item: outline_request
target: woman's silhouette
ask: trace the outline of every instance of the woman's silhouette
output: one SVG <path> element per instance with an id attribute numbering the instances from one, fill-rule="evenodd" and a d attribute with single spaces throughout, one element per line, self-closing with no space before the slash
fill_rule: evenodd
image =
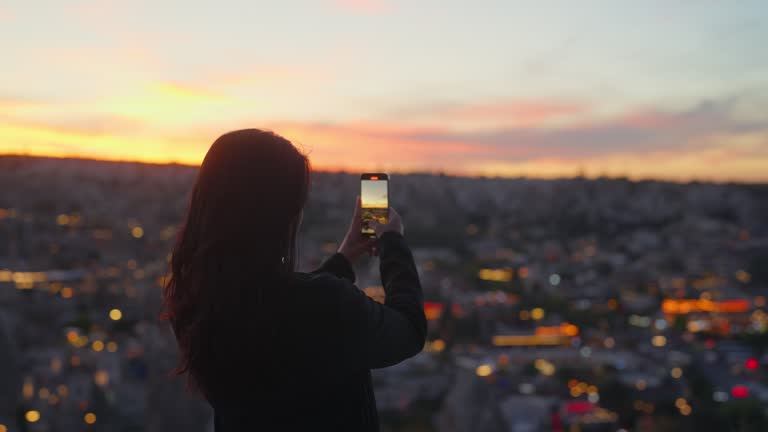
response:
<path id="1" fill-rule="evenodd" d="M 313 273 L 296 273 L 296 238 L 308 192 L 310 171 L 308 159 L 287 140 L 269 132 L 251 129 L 226 133 L 213 143 L 202 164 L 193 189 L 188 213 L 173 253 L 170 278 L 164 290 L 166 312 L 180 347 L 180 360 L 176 372 L 187 376 L 191 386 L 202 394 L 215 409 L 215 431 L 378 431 L 378 419 L 369 369 L 393 365 L 420 352 L 424 344 L 426 327 L 421 289 L 413 258 L 404 239 L 401 218 L 391 208 L 389 224 L 376 226 L 378 239 L 373 240 L 360 235 L 359 199 L 348 231 L 338 251 Z M 355 277 L 351 263 L 374 248 L 380 259 L 381 278 L 387 297 L 384 305 L 374 302 L 353 285 Z"/>

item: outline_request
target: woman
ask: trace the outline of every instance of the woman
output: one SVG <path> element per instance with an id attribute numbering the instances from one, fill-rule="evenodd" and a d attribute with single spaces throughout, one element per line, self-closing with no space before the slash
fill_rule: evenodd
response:
<path id="1" fill-rule="evenodd" d="M 297 235 L 308 193 L 310 171 L 308 159 L 287 140 L 270 132 L 250 129 L 227 133 L 214 142 L 203 161 L 193 189 L 189 210 L 173 253 L 171 275 L 164 291 L 166 310 L 180 348 L 180 361 L 176 373 L 186 375 L 192 388 L 200 392 L 214 408 L 215 431 L 377 431 L 379 426 L 369 369 L 391 366 L 422 351 L 426 330 L 421 289 L 414 261 L 404 239 L 401 217 L 391 208 L 388 225 L 376 225 L 377 240 L 365 238 L 360 234 L 359 199 L 348 231 L 338 251 L 313 273 L 295 273 Z M 365 254 L 379 254 L 381 276 L 386 295 L 386 304 L 376 303 L 355 287 L 352 264 Z"/>

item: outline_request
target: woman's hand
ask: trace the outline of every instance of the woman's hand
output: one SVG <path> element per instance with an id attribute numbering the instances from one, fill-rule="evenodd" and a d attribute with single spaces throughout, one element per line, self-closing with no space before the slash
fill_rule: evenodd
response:
<path id="1" fill-rule="evenodd" d="M 401 217 L 395 210 L 394 208 L 390 207 L 389 209 L 387 223 L 385 224 L 381 224 L 376 221 L 373 222 L 373 227 L 376 233 L 376 236 L 379 237 L 384 233 L 390 231 L 397 232 L 402 235 L 404 234 L 404 229 Z"/>
<path id="2" fill-rule="evenodd" d="M 363 236 L 361 232 L 361 204 L 360 197 L 358 196 L 352 219 L 348 230 L 338 250 L 349 262 L 353 264 L 364 254 L 372 254 L 373 245 L 376 239 Z"/>
<path id="3" fill-rule="evenodd" d="M 387 232 L 396 232 L 402 235 L 404 234 L 404 229 L 401 217 L 392 207 L 389 207 L 388 219 L 386 224 L 381 224 L 376 221 L 372 221 L 372 227 L 376 234 L 377 239 Z M 371 256 L 379 256 L 379 251 L 375 244 L 373 245 L 371 252 Z"/>

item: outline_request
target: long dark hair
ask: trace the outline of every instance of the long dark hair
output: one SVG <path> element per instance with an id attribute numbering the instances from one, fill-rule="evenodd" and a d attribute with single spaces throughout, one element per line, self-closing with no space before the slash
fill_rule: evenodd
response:
<path id="1" fill-rule="evenodd" d="M 170 277 L 164 288 L 164 316 L 171 322 L 180 350 L 180 358 L 174 373 L 187 376 L 190 386 L 208 397 L 217 383 L 212 375 L 238 355 L 238 349 L 226 335 L 243 330 L 238 328 L 242 321 L 257 316 L 264 290 L 277 289 L 286 284 L 294 269 L 297 255 L 296 238 L 308 192 L 310 168 L 308 159 L 287 140 L 273 133 L 256 129 L 245 129 L 224 134 L 213 143 L 205 157 L 194 184 L 188 212 L 172 255 Z"/>

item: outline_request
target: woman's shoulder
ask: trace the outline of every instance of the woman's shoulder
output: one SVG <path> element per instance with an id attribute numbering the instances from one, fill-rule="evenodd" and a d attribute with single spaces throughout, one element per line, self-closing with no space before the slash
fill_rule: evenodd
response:
<path id="1" fill-rule="evenodd" d="M 301 272 L 294 272 L 293 277 L 294 284 L 300 287 L 309 288 L 338 287 L 351 286 L 352 282 L 344 278 L 339 277 L 329 272 L 313 272 L 309 273 Z"/>
<path id="2" fill-rule="evenodd" d="M 348 279 L 335 275 L 329 272 L 314 272 L 310 273 L 294 272 L 294 287 L 301 293 L 310 297 L 319 296 L 325 298 L 342 298 L 351 296 L 355 297 L 362 292 Z"/>

